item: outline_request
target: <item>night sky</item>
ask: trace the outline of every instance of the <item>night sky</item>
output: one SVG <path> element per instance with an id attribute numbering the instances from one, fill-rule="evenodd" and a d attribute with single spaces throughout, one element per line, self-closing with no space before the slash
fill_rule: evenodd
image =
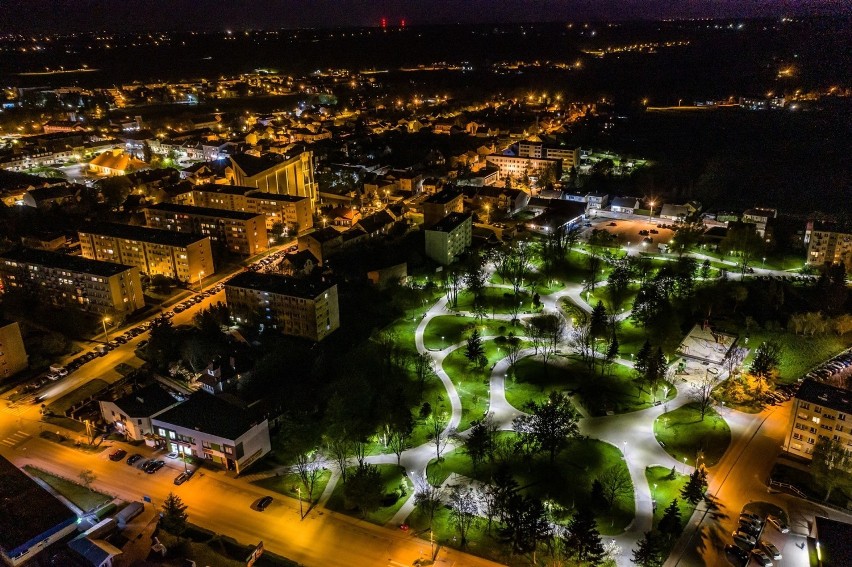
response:
<path id="1" fill-rule="evenodd" d="M 510 22 L 649 19 L 705 17 L 744 17 L 849 12 L 849 4 L 841 0 L 81 0 L 80 0 L 0 0 L 0 33 L 23 31 L 73 31 L 110 30 L 114 31 L 190 29 L 224 30 L 228 29 L 375 25 L 383 15 L 392 24 L 404 17 L 409 24 L 468 22 Z"/>

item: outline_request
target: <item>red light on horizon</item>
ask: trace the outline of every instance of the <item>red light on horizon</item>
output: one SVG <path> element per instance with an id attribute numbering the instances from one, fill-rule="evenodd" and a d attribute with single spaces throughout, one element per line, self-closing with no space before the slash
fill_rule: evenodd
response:
<path id="1" fill-rule="evenodd" d="M 381 26 L 382 28 L 386 28 L 387 26 L 387 20 L 384 16 L 382 19 L 381 17 Z"/>
<path id="2" fill-rule="evenodd" d="M 405 28 L 406 24 L 406 20 L 405 19 L 401 19 L 400 24 L 401 28 Z"/>

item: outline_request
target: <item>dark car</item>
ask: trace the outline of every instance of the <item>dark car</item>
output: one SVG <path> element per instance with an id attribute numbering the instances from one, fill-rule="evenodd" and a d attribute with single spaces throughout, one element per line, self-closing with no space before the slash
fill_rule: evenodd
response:
<path id="1" fill-rule="evenodd" d="M 141 454 L 136 453 L 132 455 L 126 460 L 126 464 L 127 464 L 131 466 L 138 462 L 139 460 L 143 458 Z"/>
<path id="2" fill-rule="evenodd" d="M 155 460 L 157 461 L 152 461 L 147 465 L 145 469 L 144 469 L 146 473 L 151 474 L 155 473 L 159 470 L 164 466 L 165 466 L 165 462 L 161 460 Z"/>
<path id="3" fill-rule="evenodd" d="M 191 476 L 189 473 L 185 472 L 181 472 L 173 481 L 175 485 L 180 485 L 189 480 L 190 476 Z"/>
<path id="4" fill-rule="evenodd" d="M 115 461 L 119 461 L 123 459 L 127 454 L 127 452 L 126 451 L 122 449 L 118 449 L 109 455 L 110 460 Z"/>
<path id="5" fill-rule="evenodd" d="M 731 563 L 739 567 L 744 567 L 749 562 L 749 556 L 747 552 L 736 545 L 730 544 L 725 547 L 725 552 L 728 559 Z"/>
<path id="6" fill-rule="evenodd" d="M 272 502 L 273 498 L 270 496 L 265 496 L 258 501 L 256 507 L 257 511 L 263 512 Z"/>

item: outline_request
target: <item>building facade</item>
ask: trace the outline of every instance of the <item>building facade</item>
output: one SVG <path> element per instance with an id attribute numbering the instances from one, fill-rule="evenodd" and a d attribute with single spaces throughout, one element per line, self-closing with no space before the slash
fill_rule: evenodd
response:
<path id="1" fill-rule="evenodd" d="M 313 227 L 313 211 L 310 198 L 292 195 L 264 192 L 253 187 L 218 185 L 211 184 L 193 187 L 192 199 L 195 206 L 260 214 L 265 215 L 267 230 L 271 230 L 278 223 L 290 233 L 301 232 Z"/>
<path id="2" fill-rule="evenodd" d="M 268 249 L 268 241 L 265 218 L 258 214 L 184 205 L 160 203 L 145 209 L 146 223 L 149 227 L 206 236 L 223 245 L 232 253 L 251 256 L 261 253 Z"/>
<path id="3" fill-rule="evenodd" d="M 16 322 L 0 320 L 0 381 L 10 377 L 28 367 L 28 358 L 23 341 L 19 324 Z"/>
<path id="4" fill-rule="evenodd" d="M 846 267 L 847 273 L 852 272 L 852 233 L 845 231 L 834 225 L 812 221 L 807 224 L 805 235 L 805 243 L 808 247 L 807 258 L 808 265 L 815 266 L 822 266 L 828 264 L 841 264 Z"/>
<path id="5" fill-rule="evenodd" d="M 472 242 L 472 218 L 470 214 L 452 213 L 431 228 L 425 230 L 425 251 L 427 256 L 442 265 L 448 265 L 454 262 L 456 258 L 470 247 Z"/>
<path id="6" fill-rule="evenodd" d="M 212 275 L 215 271 L 209 237 L 150 228 L 108 223 L 99 223 L 86 226 L 78 232 L 83 257 L 98 260 L 136 266 L 142 272 L 150 276 L 161 275 L 185 282 L 191 282 L 200 277 Z"/>
<path id="7" fill-rule="evenodd" d="M 463 212 L 464 203 L 463 202 L 464 197 L 463 192 L 453 187 L 447 187 L 437 193 L 430 195 L 422 204 L 424 219 L 424 226 L 429 227 L 434 225 L 451 213 L 459 213 Z"/>
<path id="8" fill-rule="evenodd" d="M 144 306 L 144 300 L 138 267 L 94 260 L 47 251 L 22 248 L 0 254 L 0 276 L 4 291 L 32 291 L 40 294 L 42 300 L 58 306 L 72 305 L 78 308 L 103 314 L 128 314 Z"/>
<path id="9" fill-rule="evenodd" d="M 152 417 L 165 410 L 180 403 L 156 382 L 115 400 L 99 400 L 100 411 L 105 422 L 112 425 L 118 433 L 125 435 L 128 440 L 142 441 L 154 434 L 151 422 Z"/>
<path id="10" fill-rule="evenodd" d="M 300 337 L 314 341 L 321 341 L 340 326 L 337 285 L 321 279 L 305 279 L 246 271 L 236 276 L 225 283 L 226 301 L 232 315 L 240 323 L 257 323 L 277 330 L 287 335 Z"/>
<path id="11" fill-rule="evenodd" d="M 560 179 L 562 174 L 562 159 L 556 159 L 513 156 L 499 154 L 487 155 L 485 160 L 499 169 L 501 179 L 509 177 L 512 178 L 520 178 L 526 175 L 537 177 L 541 175 L 547 168 L 552 168 L 556 180 Z"/>
<path id="12" fill-rule="evenodd" d="M 810 460 L 816 444 L 820 437 L 826 437 L 841 442 L 847 450 L 852 450 L 852 392 L 807 378 L 800 387 L 793 401 L 791 427 L 784 446 L 787 452 L 804 459 Z"/>
<path id="13" fill-rule="evenodd" d="M 525 158 L 534 158 L 557 159 L 561 160 L 563 169 L 568 169 L 579 166 L 580 154 L 579 148 L 571 148 L 560 146 L 547 146 L 540 142 L 522 141 L 518 145 L 518 156 Z"/>
<path id="14" fill-rule="evenodd" d="M 251 187 L 265 192 L 290 195 L 309 198 L 312 210 L 317 200 L 317 189 L 314 177 L 314 166 L 313 151 L 301 151 L 291 155 L 267 154 L 261 157 L 243 153 L 229 157 L 230 163 L 225 172 L 227 178 L 232 185 Z"/>

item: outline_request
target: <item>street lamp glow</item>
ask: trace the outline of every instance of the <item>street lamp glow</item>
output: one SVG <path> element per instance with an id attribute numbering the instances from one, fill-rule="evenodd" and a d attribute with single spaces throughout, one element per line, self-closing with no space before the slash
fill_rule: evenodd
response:
<path id="1" fill-rule="evenodd" d="M 110 317 L 104 317 L 102 320 L 104 331 L 105 338 L 105 342 L 108 343 L 110 339 L 109 340 L 109 335 L 107 329 L 107 322 L 111 321 Z"/>

